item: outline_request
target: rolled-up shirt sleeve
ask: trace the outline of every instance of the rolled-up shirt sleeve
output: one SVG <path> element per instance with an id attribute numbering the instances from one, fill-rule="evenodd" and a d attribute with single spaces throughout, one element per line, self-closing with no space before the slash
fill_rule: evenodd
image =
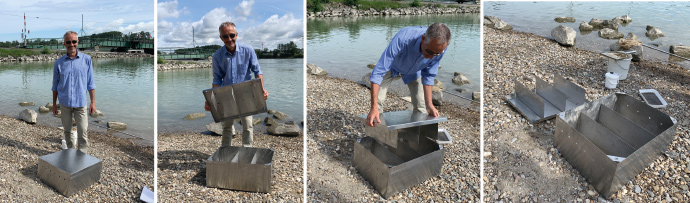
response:
<path id="1" fill-rule="evenodd" d="M 434 60 L 432 64 L 426 68 L 422 69 L 421 72 L 421 76 L 422 84 L 424 85 L 428 85 L 433 86 L 434 84 L 434 78 L 436 77 L 440 63 L 440 59 L 442 58 L 445 53 L 445 49 L 444 52 L 439 56 L 435 56 L 438 58 L 434 58 Z"/>
<path id="2" fill-rule="evenodd" d="M 60 73 L 58 67 L 58 63 L 57 60 L 54 64 L 53 77 L 51 90 L 53 91 L 57 91 L 57 87 L 60 79 Z"/>
<path id="3" fill-rule="evenodd" d="M 375 67 L 374 68 L 370 77 L 370 82 L 380 85 L 383 79 L 383 76 L 392 68 L 395 56 L 398 54 L 401 49 L 400 40 L 397 34 L 391 41 L 386 49 L 382 54 Z"/>
<path id="4" fill-rule="evenodd" d="M 87 78 L 87 90 L 92 90 L 96 88 L 93 77 L 93 67 L 91 58 L 87 58 L 89 59 L 86 61 L 88 67 Z"/>
<path id="5" fill-rule="evenodd" d="M 223 79 L 223 78 L 225 75 L 222 68 L 221 67 L 221 60 L 224 58 L 219 56 L 214 55 L 212 58 L 212 62 L 213 80 L 213 85 L 222 85 Z"/>
<path id="6" fill-rule="evenodd" d="M 250 62 L 249 65 L 250 70 L 254 73 L 255 78 L 258 78 L 258 76 L 263 74 L 260 68 L 260 66 L 258 62 L 258 59 L 254 51 L 252 50 L 250 54 L 251 56 Z"/>

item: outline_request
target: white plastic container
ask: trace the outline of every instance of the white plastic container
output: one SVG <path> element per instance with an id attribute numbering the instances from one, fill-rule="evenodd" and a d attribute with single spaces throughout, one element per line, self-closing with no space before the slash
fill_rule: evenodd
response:
<path id="1" fill-rule="evenodd" d="M 628 74 L 632 58 L 632 55 L 628 53 L 622 52 L 609 52 L 601 54 L 608 57 L 608 67 L 607 72 L 612 72 L 620 74 L 619 80 L 623 80 L 626 79 Z"/>
<path id="2" fill-rule="evenodd" d="M 609 72 L 605 74 L 606 79 L 605 80 L 605 87 L 608 89 L 615 89 L 617 85 L 620 78 L 620 74 L 618 73 L 613 72 Z"/>

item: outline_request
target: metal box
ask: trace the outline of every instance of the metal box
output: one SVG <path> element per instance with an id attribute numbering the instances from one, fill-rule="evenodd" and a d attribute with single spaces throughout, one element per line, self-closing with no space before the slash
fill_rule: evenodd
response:
<path id="1" fill-rule="evenodd" d="M 509 104 L 511 105 L 530 122 L 536 123 L 550 119 L 559 113 L 573 108 L 586 102 L 585 96 L 586 92 L 584 89 L 557 74 L 554 77 L 554 84 L 552 85 L 540 78 L 535 76 L 536 80 L 536 87 L 534 92 L 530 90 L 516 79 L 515 84 L 515 93 L 505 97 Z"/>
<path id="2" fill-rule="evenodd" d="M 628 95 L 616 93 L 577 107 L 559 114 L 556 120 L 555 137 L 555 145 L 565 159 L 585 177 L 587 181 L 606 197 L 610 196 L 647 167 L 665 151 L 673 139 L 676 129 L 676 120 L 662 112 Z"/>
<path id="3" fill-rule="evenodd" d="M 102 167 L 102 161 L 99 159 L 77 150 L 70 148 L 50 154 L 39 157 L 38 168 L 38 177 L 47 184 L 63 195 L 68 197 L 83 189 L 87 188 L 100 179 Z"/>
<path id="4" fill-rule="evenodd" d="M 266 112 L 267 112 L 266 102 L 263 97 L 263 89 L 260 78 L 231 85 L 203 90 L 204 96 L 211 109 L 211 113 L 215 122 L 225 121 Z"/>
<path id="5" fill-rule="evenodd" d="M 241 147 L 225 146 L 227 147 L 221 147 L 206 161 L 206 182 L 208 187 L 220 188 L 247 191 L 268 193 L 271 189 L 272 171 L 272 160 L 274 151 L 270 149 L 259 148 Z"/>
<path id="6" fill-rule="evenodd" d="M 445 130 L 438 130 L 438 123 L 448 120 L 444 117 L 430 117 L 426 114 L 409 111 L 400 111 L 380 114 L 381 123 L 374 127 L 366 127 L 365 133 L 368 137 L 357 140 L 354 147 L 354 166 L 365 179 L 386 199 L 408 188 L 440 174 L 442 170 L 444 150 L 438 143 L 449 142 L 450 138 Z"/>

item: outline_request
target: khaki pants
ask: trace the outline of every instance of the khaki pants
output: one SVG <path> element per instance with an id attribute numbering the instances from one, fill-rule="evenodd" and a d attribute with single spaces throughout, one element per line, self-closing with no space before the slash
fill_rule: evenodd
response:
<path id="1" fill-rule="evenodd" d="M 253 125 L 252 116 L 241 117 L 241 123 L 243 127 L 242 136 L 242 143 L 243 147 L 253 147 Z M 221 147 L 226 146 L 231 146 L 232 137 L 235 132 L 234 125 L 233 120 L 223 121 L 223 129 L 222 142 Z"/>
<path id="2" fill-rule="evenodd" d="M 408 88 L 410 92 L 412 106 L 414 111 L 422 112 L 423 113 L 427 113 L 424 100 L 423 86 L 421 83 L 421 77 L 407 84 Z M 385 100 L 388 89 L 393 79 L 391 72 L 392 71 L 388 71 L 383 77 L 381 84 L 379 85 L 378 100 L 378 109 L 379 113 L 383 113 L 383 104 Z"/>
<path id="3" fill-rule="evenodd" d="M 76 141 L 78 144 L 78 150 L 88 154 L 88 150 L 89 146 L 87 134 L 88 123 L 87 112 L 87 107 L 75 107 L 77 108 L 62 106 L 60 107 L 61 113 L 61 120 L 63 125 L 64 131 L 64 138 L 66 142 L 68 148 L 75 148 L 74 145 Z M 72 137 L 71 131 L 72 129 L 72 117 L 75 120 L 77 129 L 77 137 Z"/>

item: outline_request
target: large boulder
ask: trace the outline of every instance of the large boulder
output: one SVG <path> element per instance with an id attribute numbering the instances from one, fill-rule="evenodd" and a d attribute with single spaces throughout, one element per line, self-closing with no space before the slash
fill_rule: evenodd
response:
<path id="1" fill-rule="evenodd" d="M 571 23 L 576 22 L 576 19 L 572 17 L 557 17 L 553 20 L 559 23 Z"/>
<path id="2" fill-rule="evenodd" d="M 619 25 L 619 24 L 613 21 L 608 20 L 604 20 L 594 19 L 594 18 L 590 20 L 589 25 L 593 26 L 594 29 L 602 29 L 607 28 L 618 31 Z"/>
<path id="3" fill-rule="evenodd" d="M 94 118 L 102 117 L 106 116 L 99 110 L 97 109 L 92 113 L 89 115 Z"/>
<path id="4" fill-rule="evenodd" d="M 122 131 L 126 130 L 127 128 L 127 124 L 121 122 L 111 121 L 109 122 L 107 122 L 107 127 L 111 129 Z"/>
<path id="5" fill-rule="evenodd" d="M 571 46 L 575 45 L 576 37 L 576 32 L 571 28 L 566 26 L 560 25 L 558 27 L 554 28 L 551 32 L 552 37 L 560 44 L 566 46 Z"/>
<path id="6" fill-rule="evenodd" d="M 457 72 L 454 73 L 454 78 L 452 80 L 453 83 L 459 86 L 462 85 L 466 84 L 470 84 L 470 81 L 464 74 Z"/>
<path id="7" fill-rule="evenodd" d="M 49 102 L 50 103 L 48 103 L 44 106 L 48 108 L 52 110 L 50 111 L 52 111 L 53 104 Z M 59 104 L 55 105 L 58 107 L 56 108 L 59 108 Z"/>
<path id="8" fill-rule="evenodd" d="M 604 28 L 599 31 L 599 36 L 606 39 L 616 39 L 623 38 L 624 35 L 623 34 L 618 32 L 615 30 L 608 28 Z"/>
<path id="9" fill-rule="evenodd" d="M 443 92 L 441 91 L 433 91 L 432 94 L 432 101 L 433 105 L 438 106 L 444 105 L 443 104 Z"/>
<path id="10" fill-rule="evenodd" d="M 616 42 L 612 44 L 609 47 L 611 51 L 625 51 L 623 52 L 635 51 L 635 53 L 632 53 L 632 61 L 637 62 L 641 61 L 643 59 L 644 53 L 644 49 L 642 45 L 640 44 L 633 46 L 627 49 L 622 48 L 619 43 L 620 42 Z"/>
<path id="11" fill-rule="evenodd" d="M 630 32 L 625 36 L 625 40 L 626 39 L 638 40 L 638 37 L 634 34 L 631 32 Z"/>
<path id="12" fill-rule="evenodd" d="M 269 117 L 266 117 L 264 120 L 266 126 L 270 126 L 276 124 L 276 123 L 273 118 Z"/>
<path id="13" fill-rule="evenodd" d="M 671 45 L 670 48 L 670 52 L 684 57 L 690 57 L 690 46 L 684 45 Z"/>
<path id="14" fill-rule="evenodd" d="M 659 28 L 648 25 L 647 26 L 647 31 L 645 34 L 646 36 L 652 40 L 662 37 L 665 37 L 665 35 Z"/>
<path id="15" fill-rule="evenodd" d="M 611 21 L 618 23 L 619 24 L 624 24 L 632 22 L 632 19 L 627 15 L 622 15 L 624 16 L 616 17 Z"/>
<path id="16" fill-rule="evenodd" d="M 20 118 L 26 122 L 31 124 L 35 124 L 36 122 L 37 117 L 37 113 L 34 111 L 30 109 L 26 109 L 22 111 L 21 111 L 19 115 Z"/>
<path id="17" fill-rule="evenodd" d="M 189 114 L 184 117 L 186 121 L 187 120 L 195 120 L 201 118 L 203 118 L 207 115 L 203 112 L 199 113 L 193 113 Z"/>
<path id="18" fill-rule="evenodd" d="M 33 106 L 36 104 L 33 102 L 21 102 L 20 101 L 19 106 Z"/>
<path id="19" fill-rule="evenodd" d="M 39 109 L 39 113 L 47 113 L 51 111 L 52 110 L 44 106 L 40 106 Z"/>
<path id="20" fill-rule="evenodd" d="M 592 26 L 587 23 L 583 21 L 581 22 L 579 27 L 580 31 L 591 31 L 593 30 L 593 26 Z"/>
<path id="21" fill-rule="evenodd" d="M 432 91 L 440 91 L 444 89 L 444 87 L 443 82 L 442 82 L 439 80 L 435 78 L 434 81 L 434 85 L 432 87 Z"/>
<path id="22" fill-rule="evenodd" d="M 366 66 L 370 69 L 372 69 L 377 65 L 375 64 L 369 64 Z"/>
<path id="23" fill-rule="evenodd" d="M 294 124 L 287 124 L 277 123 L 267 128 L 267 132 L 271 135 L 292 136 L 299 136 L 301 132 L 302 131 L 300 127 Z"/>
<path id="24" fill-rule="evenodd" d="M 218 135 L 222 135 L 223 131 L 223 124 L 220 122 L 213 122 L 211 123 L 206 125 L 206 129 L 209 131 Z"/>
<path id="25" fill-rule="evenodd" d="M 328 73 L 328 72 L 322 69 L 314 64 L 310 63 L 307 63 L 307 73 L 313 75 L 317 75 L 321 76 L 329 74 Z"/>
<path id="26" fill-rule="evenodd" d="M 485 22 L 484 20 L 484 25 L 488 27 L 497 29 L 502 30 L 512 30 L 513 28 L 513 27 L 500 19 L 494 16 L 484 16 Z"/>
<path id="27" fill-rule="evenodd" d="M 481 97 L 481 92 L 477 91 L 474 91 L 472 94 L 472 99 L 476 101 L 480 101 Z"/>
<path id="28" fill-rule="evenodd" d="M 289 117 L 287 114 L 277 111 L 276 111 L 274 115 L 272 116 L 275 117 L 276 119 L 283 120 Z"/>

